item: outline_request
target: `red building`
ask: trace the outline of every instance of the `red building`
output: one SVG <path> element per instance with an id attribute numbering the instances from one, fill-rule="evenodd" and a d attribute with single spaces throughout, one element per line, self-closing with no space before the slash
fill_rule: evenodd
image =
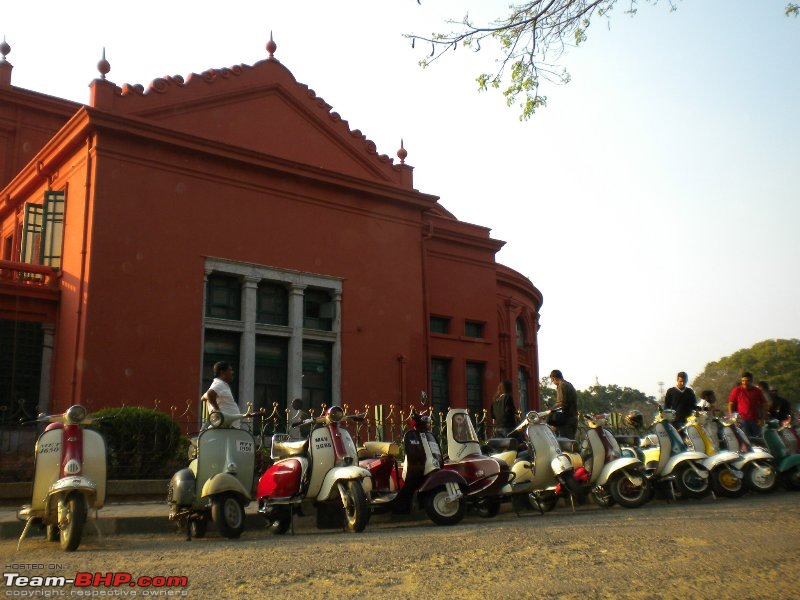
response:
<path id="1" fill-rule="evenodd" d="M 428 389 L 437 406 L 488 407 L 500 379 L 511 379 L 522 407 L 538 405 L 537 327 L 542 296 L 528 279 L 494 260 L 504 242 L 491 238 L 487 228 L 459 221 L 432 196 L 413 188 L 413 171 L 401 146 L 398 162 L 382 153 L 276 59 L 272 40 L 265 61 L 154 81 L 149 85 L 116 85 L 105 78 L 110 68 L 105 59 L 97 66 L 103 77 L 92 82 L 90 104 L 82 105 L 12 86 L 7 44 L 0 48 L 0 310 L 0 398 L 6 419 L 21 410 L 58 410 L 78 401 L 93 409 L 119 405 L 197 405 L 215 360 L 230 360 L 236 369 L 235 394 L 242 405 L 252 400 L 257 408 L 300 396 L 310 403 L 407 406 Z"/>

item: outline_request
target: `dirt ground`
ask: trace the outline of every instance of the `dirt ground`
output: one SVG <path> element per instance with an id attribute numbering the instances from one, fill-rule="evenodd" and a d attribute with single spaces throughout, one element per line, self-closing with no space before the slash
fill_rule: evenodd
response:
<path id="1" fill-rule="evenodd" d="M 295 535 L 272 536 L 263 530 L 246 530 L 240 540 L 228 541 L 210 529 L 208 537 L 187 542 L 177 535 L 120 535 L 103 539 L 89 538 L 75 553 L 67 554 L 40 538 L 26 540 L 18 553 L 13 540 L 0 541 L 5 570 L 27 576 L 61 575 L 69 578 L 80 572 L 127 572 L 136 577 L 185 576 L 189 586 L 164 588 L 122 586 L 117 588 L 25 588 L 5 585 L 4 597 L 28 597 L 36 589 L 58 596 L 106 595 L 118 597 L 261 598 L 280 596 L 295 598 L 486 598 L 490 593 L 499 598 L 575 599 L 596 598 L 691 598 L 800 598 L 800 494 L 780 491 L 770 496 L 668 503 L 657 499 L 640 509 L 581 507 L 574 513 L 562 505 L 544 516 L 532 513 L 518 516 L 506 510 L 490 521 L 471 514 L 458 527 L 436 527 L 423 518 L 392 523 L 386 517 L 374 518 L 363 534 L 347 534 L 336 531 L 316 531 L 310 517 L 300 518 Z"/>

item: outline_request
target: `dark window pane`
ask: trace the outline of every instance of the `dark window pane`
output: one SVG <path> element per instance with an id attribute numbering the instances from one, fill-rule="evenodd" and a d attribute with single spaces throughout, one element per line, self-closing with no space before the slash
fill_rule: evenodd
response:
<path id="1" fill-rule="evenodd" d="M 431 404 L 434 413 L 446 413 L 450 405 L 449 392 L 449 361 L 444 359 L 432 359 L 431 364 Z"/>
<path id="2" fill-rule="evenodd" d="M 450 334 L 450 319 L 443 317 L 430 317 L 430 329 L 431 333 L 444 334 Z"/>
<path id="3" fill-rule="evenodd" d="M 234 320 L 241 320 L 241 284 L 238 278 L 230 276 L 217 275 L 216 274 L 208 276 L 206 307 L 206 316 Z"/>
<path id="4" fill-rule="evenodd" d="M 318 415 L 322 404 L 330 408 L 332 401 L 332 380 L 331 375 L 332 367 L 332 345 L 327 343 L 304 341 L 303 346 L 303 399 L 304 409 L 313 408 Z"/>
<path id="5" fill-rule="evenodd" d="M 483 363 L 468 362 L 466 365 L 466 400 L 467 408 L 470 413 L 480 413 L 483 409 Z"/>
<path id="6" fill-rule="evenodd" d="M 525 332 L 525 327 L 523 319 L 516 319 L 516 339 L 517 347 L 521 348 L 525 346 L 526 339 Z"/>
<path id="7" fill-rule="evenodd" d="M 261 323 L 279 325 L 288 325 L 288 291 L 285 286 L 276 283 L 268 282 L 262 282 L 258 284 L 257 301 L 257 322 Z"/>
<path id="8" fill-rule="evenodd" d="M 465 328 L 464 333 L 465 337 L 483 338 L 484 327 L 483 323 L 467 321 L 465 324 Z"/>
<path id="9" fill-rule="evenodd" d="M 335 307 L 328 292 L 322 290 L 306 289 L 304 293 L 304 328 L 328 331 L 332 331 L 332 326 Z"/>

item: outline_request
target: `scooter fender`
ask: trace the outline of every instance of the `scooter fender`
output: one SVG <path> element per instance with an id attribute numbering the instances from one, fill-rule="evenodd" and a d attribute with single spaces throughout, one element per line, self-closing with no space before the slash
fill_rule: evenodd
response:
<path id="1" fill-rule="evenodd" d="M 722 464 L 727 463 L 735 463 L 739 458 L 739 454 L 732 451 L 722 451 L 710 456 L 702 462 L 703 466 L 710 471 Z"/>
<path id="2" fill-rule="evenodd" d="M 563 454 L 559 454 L 551 460 L 551 467 L 555 475 L 559 475 L 568 470 L 572 469 L 573 465 L 570 459 L 567 455 Z"/>
<path id="3" fill-rule="evenodd" d="M 443 469 L 441 469 L 431 473 L 417 490 L 420 492 L 425 492 L 444 486 L 448 483 L 453 483 L 459 486 L 462 491 L 467 488 L 468 485 L 465 479 L 457 472 Z"/>
<path id="4" fill-rule="evenodd" d="M 248 503 L 251 501 L 250 491 L 246 489 L 238 479 L 229 473 L 217 473 L 206 481 L 203 486 L 200 494 L 201 498 L 205 498 L 225 492 L 232 492 L 238 494 Z"/>
<path id="5" fill-rule="evenodd" d="M 318 494 L 317 495 L 317 500 L 324 501 L 339 497 L 340 492 L 336 486 L 337 482 L 343 480 L 360 480 L 365 493 L 368 498 L 372 491 L 372 484 L 371 475 L 369 471 L 361 467 L 353 466 L 345 466 L 341 467 L 335 467 L 328 471 L 324 478 Z"/>
<path id="6" fill-rule="evenodd" d="M 639 458 L 623 457 L 622 458 L 616 459 L 604 465 L 596 482 L 595 485 L 605 485 L 611 476 L 611 475 L 622 469 L 633 466 L 644 467 Z"/>
<path id="7" fill-rule="evenodd" d="M 698 469 L 696 463 L 702 465 L 703 461 L 708 458 L 706 454 L 695 451 L 686 451 L 671 457 L 667 462 L 661 474 L 662 476 L 671 474 L 678 465 L 684 462 L 688 461 L 700 477 L 704 478 L 708 478 L 708 472 L 704 469 Z"/>
<path id="8" fill-rule="evenodd" d="M 766 451 L 761 449 L 754 448 L 753 450 L 740 455 L 741 458 L 737 461 L 733 463 L 733 466 L 738 469 L 742 469 L 746 465 L 751 462 L 757 460 L 765 460 L 774 461 L 773 455 Z"/>
<path id="9" fill-rule="evenodd" d="M 88 508 L 93 508 L 97 491 L 97 483 L 83 476 L 70 476 L 59 479 L 48 489 L 48 498 L 58 495 L 65 495 L 71 492 L 76 491 L 83 493 L 86 496 Z"/>
<path id="10" fill-rule="evenodd" d="M 778 471 L 782 473 L 792 469 L 798 465 L 800 465 L 800 454 L 793 454 L 795 455 L 790 455 L 781 460 L 778 466 Z"/>

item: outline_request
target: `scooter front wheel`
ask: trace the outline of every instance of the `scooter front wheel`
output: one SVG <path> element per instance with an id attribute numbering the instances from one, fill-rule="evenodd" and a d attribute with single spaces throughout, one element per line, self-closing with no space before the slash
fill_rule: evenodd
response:
<path id="1" fill-rule="evenodd" d="M 245 522 L 245 515 L 243 506 L 237 497 L 231 493 L 224 493 L 214 497 L 212 501 L 212 518 L 218 529 L 223 536 L 229 538 L 238 538 L 244 530 Z"/>
<path id="2" fill-rule="evenodd" d="M 777 472 L 773 463 L 767 461 L 763 464 L 752 462 L 745 467 L 744 474 L 744 483 L 749 489 L 758 493 L 769 493 L 773 492 L 778 482 Z"/>
<path id="3" fill-rule="evenodd" d="M 710 491 L 709 480 L 699 475 L 691 465 L 687 463 L 683 463 L 676 468 L 675 472 L 675 484 L 680 495 L 686 498 L 695 498 L 699 499 L 705 497 Z"/>
<path id="4" fill-rule="evenodd" d="M 746 490 L 744 483 L 742 478 L 738 477 L 728 468 L 724 465 L 720 465 L 711 471 L 711 483 L 714 493 L 719 496 L 734 498 L 742 496 Z"/>
<path id="5" fill-rule="evenodd" d="M 639 486 L 629 480 L 624 472 L 618 472 L 609 483 L 609 490 L 614 500 L 622 506 L 628 508 L 637 508 L 643 506 L 651 497 L 649 490 L 649 483 L 646 477 L 640 473 L 634 475 L 642 480 Z"/>
<path id="6" fill-rule="evenodd" d="M 364 490 L 359 481 L 355 480 L 339 483 L 345 515 L 345 531 L 352 533 L 362 532 L 366 528 L 370 515 L 369 508 Z"/>
<path id="7" fill-rule="evenodd" d="M 79 492 L 71 492 L 64 501 L 64 507 L 59 525 L 60 541 L 60 545 L 61 549 L 68 552 L 76 550 L 80 543 L 83 529 L 87 516 L 87 508 L 85 496 Z"/>

